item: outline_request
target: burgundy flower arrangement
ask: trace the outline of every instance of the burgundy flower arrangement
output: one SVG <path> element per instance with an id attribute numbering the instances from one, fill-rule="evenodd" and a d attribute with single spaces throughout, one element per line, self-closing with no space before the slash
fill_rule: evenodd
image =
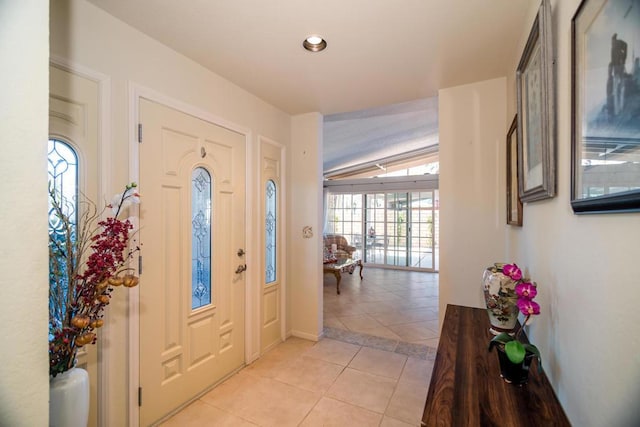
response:
<path id="1" fill-rule="evenodd" d="M 139 195 L 136 191 L 136 183 L 127 184 L 124 192 L 115 196 L 113 202 L 105 207 L 113 210 L 114 216 L 99 221 L 105 211 L 98 212 L 94 202 L 84 199 L 77 204 L 81 213 L 77 223 L 71 217 L 68 201 L 54 188 L 49 188 L 50 206 L 49 258 L 50 265 L 49 314 L 49 345 L 50 375 L 54 376 L 73 368 L 79 347 L 96 343 L 97 329 L 103 326 L 103 310 L 109 304 L 112 291 L 118 286 L 135 287 L 139 280 L 126 265 L 139 247 L 130 245 L 132 225 L 129 219 L 123 221 L 117 218 L 125 207 L 133 203 L 139 203 Z"/>
<path id="2" fill-rule="evenodd" d="M 503 348 L 509 361 L 514 364 L 522 364 L 526 359 L 537 358 L 539 367 L 541 368 L 541 358 L 539 350 L 535 345 L 521 341 L 521 337 L 525 325 L 529 323 L 531 316 L 540 314 L 540 307 L 538 303 L 533 300 L 537 294 L 537 287 L 535 283 L 531 282 L 527 279 L 523 280 L 522 270 L 515 264 L 506 264 L 503 268 L 503 273 L 519 283 L 515 287 L 515 292 L 517 296 L 517 306 L 521 313 L 525 316 L 523 321 L 519 328 L 515 334 L 501 333 L 493 338 L 490 342 L 489 350 L 496 346 Z M 526 367 L 528 370 L 528 363 Z"/>

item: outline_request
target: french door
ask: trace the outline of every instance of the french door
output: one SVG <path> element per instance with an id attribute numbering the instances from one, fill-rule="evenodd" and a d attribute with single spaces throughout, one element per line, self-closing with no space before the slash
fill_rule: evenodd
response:
<path id="1" fill-rule="evenodd" d="M 423 191 L 365 194 L 365 226 L 367 231 L 365 235 L 365 261 L 392 266 L 417 268 L 431 270 L 436 270 L 437 205 L 436 190 Z"/>
<path id="2" fill-rule="evenodd" d="M 340 234 L 346 237 L 350 244 L 357 248 L 359 256 L 367 263 L 388 266 L 434 271 L 438 270 L 438 243 L 439 206 L 437 190 L 425 190 L 423 191 L 367 193 L 354 193 L 334 194 L 329 197 L 327 228 L 327 232 Z"/>

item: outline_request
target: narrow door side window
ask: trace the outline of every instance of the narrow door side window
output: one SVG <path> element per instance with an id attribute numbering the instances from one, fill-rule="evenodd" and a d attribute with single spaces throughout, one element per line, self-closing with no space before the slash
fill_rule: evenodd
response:
<path id="1" fill-rule="evenodd" d="M 265 265 L 265 284 L 275 282 L 277 278 L 277 258 L 276 254 L 277 244 L 277 191 L 275 182 L 272 180 L 267 180 L 265 198 L 266 203 L 265 210 L 265 252 L 266 256 Z"/>
<path id="2" fill-rule="evenodd" d="M 212 284 L 211 280 L 212 274 L 212 249 L 211 245 L 212 229 L 212 181 L 211 176 L 207 170 L 201 167 L 196 167 L 192 173 L 192 186 L 191 190 L 192 208 L 191 216 L 192 220 L 192 309 L 200 308 L 211 303 Z"/>
<path id="3" fill-rule="evenodd" d="M 76 152 L 70 144 L 58 139 L 50 139 L 48 143 L 48 173 L 49 191 L 54 192 L 61 205 L 61 210 L 71 223 L 71 227 L 65 227 L 60 217 L 53 207 L 51 197 L 49 197 L 48 216 L 49 243 L 50 247 L 49 256 L 49 278 L 50 284 L 49 313 L 50 335 L 53 331 L 61 329 L 66 312 L 66 304 L 69 286 L 67 274 L 56 274 L 56 272 L 64 272 L 73 267 L 67 265 L 67 261 L 60 250 L 52 250 L 52 245 L 62 248 L 72 247 L 75 241 L 78 212 L 78 157 Z M 65 231 L 70 229 L 70 235 Z"/>

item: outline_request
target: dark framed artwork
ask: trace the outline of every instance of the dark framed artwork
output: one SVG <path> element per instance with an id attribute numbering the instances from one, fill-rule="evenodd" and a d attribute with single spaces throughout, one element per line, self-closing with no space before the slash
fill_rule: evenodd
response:
<path id="1" fill-rule="evenodd" d="M 572 155 L 571 204 L 574 212 L 580 214 L 640 211 L 640 0 L 582 0 L 572 20 Z"/>
<path id="2" fill-rule="evenodd" d="M 519 188 L 522 202 L 530 202 L 554 197 L 556 192 L 555 130 L 556 126 L 555 95 L 555 84 L 553 66 L 551 27 L 551 7 L 548 0 L 543 0 L 540 6 L 516 72 L 517 94 L 518 141 L 519 145 L 518 160 L 520 173 Z"/>
<path id="3" fill-rule="evenodd" d="M 507 224 L 511 225 L 522 226 L 523 216 L 523 208 L 519 193 L 519 175 L 517 157 L 518 150 L 517 137 L 517 114 L 513 120 L 507 135 L 506 142 L 507 183 L 506 187 L 507 207 Z"/>

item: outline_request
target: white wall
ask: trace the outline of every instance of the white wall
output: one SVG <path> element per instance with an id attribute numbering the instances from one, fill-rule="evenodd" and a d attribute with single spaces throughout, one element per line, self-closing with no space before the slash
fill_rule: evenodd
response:
<path id="1" fill-rule="evenodd" d="M 529 334 L 542 351 L 546 370 L 573 425 L 630 425 L 640 419 L 637 398 L 640 393 L 640 351 L 639 268 L 640 214 L 574 216 L 569 205 L 570 166 L 570 20 L 580 0 L 552 0 L 555 46 L 557 52 L 558 158 L 558 197 L 525 205 L 523 229 L 504 226 L 504 146 L 508 121 L 513 117 L 515 96 L 514 73 L 521 51 L 517 52 L 506 83 L 501 79 L 440 91 L 442 245 L 441 250 L 441 301 L 452 303 L 481 306 L 480 275 L 486 264 L 501 259 L 519 262 L 539 284 L 542 312 Z M 318 117 L 305 115 L 294 120 L 293 131 L 288 116 L 83 1 L 52 0 L 51 7 L 51 53 L 109 76 L 112 80 L 112 166 L 109 188 L 115 190 L 128 180 L 128 84 L 131 80 L 250 129 L 254 144 L 257 133 L 291 146 L 290 180 L 303 188 L 290 199 L 289 217 L 293 228 L 288 240 L 292 261 L 301 263 L 291 270 L 289 292 L 304 303 L 290 305 L 292 328 L 305 333 L 320 332 L 319 310 L 305 314 L 307 297 L 321 302 L 321 273 L 316 263 L 305 272 L 306 260 L 319 258 L 321 225 L 321 186 L 312 167 L 320 168 Z M 46 58 L 47 4 L 0 0 L 0 56 L 10 58 L 13 68 L 2 67 L 3 87 L 0 186 L 5 208 L 1 211 L 2 241 L 14 243 L 0 258 L 3 277 L 0 287 L 0 332 L 11 345 L 11 354 L 1 352 L 0 421 L 15 425 L 46 425 L 47 397 L 46 312 L 27 308 L 46 306 L 46 224 L 38 222 L 46 208 L 46 195 L 25 197 L 34 188 L 45 188 L 47 76 Z M 127 366 L 125 300 L 112 305 L 113 356 L 109 380 L 113 393 L 109 408 L 111 425 L 126 425 Z M 315 239 L 301 240 L 301 225 L 314 225 Z M 310 147 L 314 158 L 305 158 L 301 143 Z M 521 49 L 528 34 L 529 27 L 523 29 Z M 317 179 L 315 194 L 310 183 Z M 16 319 L 28 318 L 16 327 Z"/>
<path id="2" fill-rule="evenodd" d="M 291 117 L 258 98 L 136 30 L 83 0 L 51 0 L 51 54 L 107 76 L 111 83 L 111 140 L 108 144 L 112 167 L 107 178 L 107 190 L 114 193 L 130 180 L 129 161 L 129 139 L 131 130 L 136 124 L 129 121 L 130 85 L 138 85 L 190 106 L 246 130 L 249 136 L 248 157 L 249 165 L 247 178 L 249 199 L 254 202 L 247 207 L 247 217 L 256 219 L 258 197 L 251 197 L 252 185 L 257 179 L 255 175 L 259 169 L 258 156 L 258 135 L 289 145 L 291 136 Z M 109 309 L 109 335 L 105 341 L 105 350 L 109 355 L 108 377 L 109 397 L 107 412 L 109 425 L 127 425 L 128 403 L 128 346 L 127 297 L 125 292 L 116 295 Z M 258 235 L 256 231 L 261 224 L 249 223 L 249 231 L 254 230 L 255 236 L 247 235 L 247 261 L 258 258 Z M 247 280 L 253 284 L 259 279 L 260 273 L 249 264 Z M 46 183 L 31 187 L 46 188 Z M 144 188 L 140 189 L 144 198 Z"/>
<path id="3" fill-rule="evenodd" d="M 48 315 L 46 310 L 48 293 L 47 208 L 47 174 L 46 165 L 48 130 L 48 1 L 22 1 L 0 0 L 0 85 L 2 96 L 0 104 L 0 193 L 3 197 L 0 212 L 0 314 L 0 332 L 3 342 L 0 354 L 0 426 L 46 426 L 48 422 Z"/>
<path id="4" fill-rule="evenodd" d="M 441 258 L 440 285 L 441 311 L 446 303 L 483 306 L 479 283 L 483 266 L 489 262 L 503 260 L 517 262 L 537 283 L 542 311 L 529 330 L 530 339 L 541 349 L 545 370 L 572 424 L 582 426 L 618 426 L 637 425 L 640 420 L 640 384 L 640 311 L 637 307 L 640 297 L 640 266 L 640 214 L 574 215 L 570 207 L 571 117 L 571 19 L 579 4 L 580 0 L 556 1 L 552 2 L 554 47 L 556 52 L 557 114 L 557 157 L 558 195 L 553 199 L 524 204 L 523 228 L 505 226 L 505 145 L 507 125 L 514 116 L 516 107 L 515 71 L 531 27 L 523 28 L 520 45 L 506 80 L 506 101 L 504 84 L 497 80 L 442 90 L 440 94 L 441 176 Z M 530 12 L 530 23 L 535 17 L 539 2 L 533 2 Z"/>
<path id="5" fill-rule="evenodd" d="M 627 426 L 640 424 L 640 329 L 640 281 L 640 214 L 607 214 L 579 216 L 573 214 L 570 206 L 571 118 L 571 20 L 579 4 L 579 0 L 552 0 L 554 46 L 557 57 L 557 155 L 558 196 L 550 200 L 524 204 L 523 229 L 507 227 L 508 257 L 527 269 L 538 285 L 542 313 L 531 328 L 530 335 L 541 350 L 546 371 L 572 424 L 579 426 Z M 520 50 L 513 62 L 514 71 L 529 31 L 527 27 L 523 31 Z M 508 98 L 515 101 L 514 74 L 509 77 Z M 532 23 L 536 12 L 532 7 L 531 18 Z M 514 102 L 510 112 L 511 118 L 515 111 Z"/>
<path id="6" fill-rule="evenodd" d="M 289 214 L 290 237 L 288 246 L 289 250 L 288 280 L 289 308 L 291 321 L 289 330 L 293 335 L 316 341 L 320 336 L 322 329 L 322 272 L 321 268 L 322 222 L 323 201 L 322 195 L 322 116 L 317 113 L 309 113 L 292 117 L 292 147 L 289 164 L 290 172 L 289 176 L 292 183 Z M 304 226 L 311 226 L 313 230 L 313 238 L 303 238 L 303 230 Z"/>
<path id="7" fill-rule="evenodd" d="M 480 307 L 483 303 L 481 288 L 481 279 L 484 268 L 496 262 L 505 261 L 505 251 L 504 240 L 506 216 L 505 164 L 506 152 L 506 78 L 501 78 L 440 90 L 439 95 L 440 170 L 440 312 L 441 322 L 445 312 L 446 304 L 453 304 Z"/>

